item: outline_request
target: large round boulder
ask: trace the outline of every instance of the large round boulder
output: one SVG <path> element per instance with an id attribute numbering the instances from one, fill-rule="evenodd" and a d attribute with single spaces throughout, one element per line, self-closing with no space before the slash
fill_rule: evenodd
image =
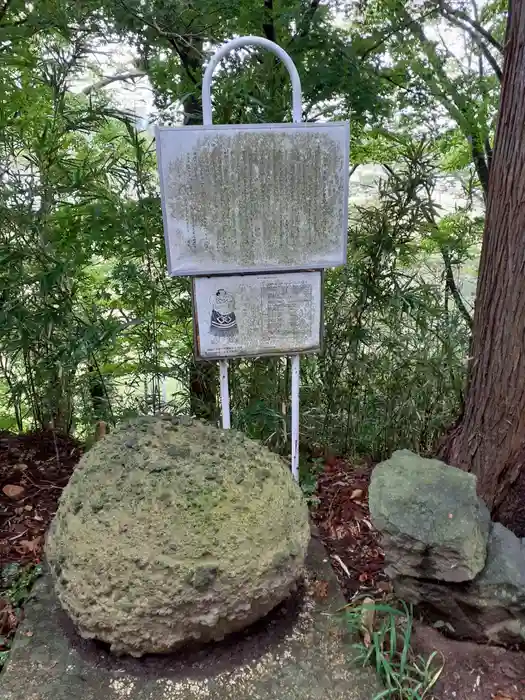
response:
<path id="1" fill-rule="evenodd" d="M 47 539 L 46 552 L 60 601 L 81 635 L 108 643 L 114 652 L 135 655 L 169 652 L 193 641 L 202 642 L 221 639 L 264 616 L 290 594 L 301 575 L 310 534 L 307 508 L 298 487 L 282 459 L 236 431 L 224 431 L 188 418 L 145 417 L 125 423 L 99 442 L 83 457 L 62 497 Z"/>

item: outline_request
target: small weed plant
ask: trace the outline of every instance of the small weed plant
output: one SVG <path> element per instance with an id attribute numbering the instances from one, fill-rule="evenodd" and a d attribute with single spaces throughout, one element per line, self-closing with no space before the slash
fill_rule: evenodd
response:
<path id="1" fill-rule="evenodd" d="M 16 564 L 9 564 L 0 569 L 0 672 L 8 659 L 12 641 L 16 628 L 20 619 L 21 609 L 28 597 L 35 582 L 42 572 L 42 566 L 31 564 L 22 568 Z"/>
<path id="2" fill-rule="evenodd" d="M 319 504 L 319 499 L 317 495 L 317 484 L 319 476 L 322 472 L 324 467 L 324 460 L 321 458 L 314 458 L 313 460 L 300 464 L 300 470 L 299 479 L 300 485 L 306 500 L 311 510 L 315 510 Z"/>
<path id="3" fill-rule="evenodd" d="M 377 604 L 371 599 L 344 608 L 344 620 L 351 633 L 360 635 L 363 640 L 354 645 L 357 651 L 357 662 L 363 665 L 372 665 L 379 676 L 385 689 L 374 696 L 373 700 L 432 700 L 431 692 L 443 670 L 442 660 L 435 651 L 427 659 L 417 655 L 412 648 L 411 641 L 413 629 L 413 609 L 402 601 L 398 607 L 386 604 Z"/>

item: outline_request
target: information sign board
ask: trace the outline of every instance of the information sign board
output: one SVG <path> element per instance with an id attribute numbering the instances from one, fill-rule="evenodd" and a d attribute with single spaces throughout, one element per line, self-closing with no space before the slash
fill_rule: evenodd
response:
<path id="1" fill-rule="evenodd" d="M 156 128 L 156 139 L 169 275 L 174 276 L 219 274 L 327 268 L 346 264 L 346 258 L 349 155 L 349 126 L 347 122 L 316 124 L 308 123 L 166 127 Z"/>
<path id="2" fill-rule="evenodd" d="M 196 356 L 200 359 L 218 359 L 272 355 L 282 355 L 319 351 L 321 343 L 322 305 L 322 274 L 319 270 L 302 272 L 203 277 L 193 278 L 194 323 Z"/>

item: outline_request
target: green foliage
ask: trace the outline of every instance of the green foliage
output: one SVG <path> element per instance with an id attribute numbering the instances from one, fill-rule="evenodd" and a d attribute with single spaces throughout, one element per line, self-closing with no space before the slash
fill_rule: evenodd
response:
<path id="1" fill-rule="evenodd" d="M 400 87 L 398 107 L 401 119 L 411 123 L 424 132 L 434 131 L 440 135 L 454 132 L 461 135 L 466 147 L 458 149 L 458 141 L 454 153 L 448 153 L 446 167 L 464 166 L 466 158 L 475 166 L 480 184 L 486 195 L 491 154 L 491 144 L 499 98 L 503 38 L 507 8 L 505 3 L 474 3 L 468 8 L 460 2 L 406 2 L 402 0 L 366 0 L 361 3 L 355 20 L 369 46 L 365 52 L 367 56 L 375 55 L 384 80 L 391 81 Z M 429 115 L 426 124 L 418 117 L 422 108 Z M 383 61 L 386 53 L 389 61 Z"/>
<path id="2" fill-rule="evenodd" d="M 352 119 L 361 124 L 372 113 L 385 116 L 385 105 L 382 97 L 392 90 L 374 77 L 371 67 L 356 52 L 354 41 L 359 42 L 359 35 L 351 29 L 339 29 L 333 21 L 338 2 L 321 3 L 298 0 L 283 0 L 267 3 L 251 0 L 228 4 L 221 0 L 158 0 L 145 4 L 134 0 L 125 4 L 114 0 L 104 0 L 103 11 L 115 32 L 132 43 L 137 53 L 137 64 L 147 72 L 152 84 L 156 105 L 165 120 L 179 120 L 181 106 L 186 123 L 201 120 L 200 94 L 202 67 L 208 55 L 208 44 L 216 45 L 234 36 L 249 35 L 263 36 L 284 46 L 299 67 L 302 81 L 304 119 L 313 120 L 332 116 L 347 117 L 352 109 Z M 213 86 L 215 122 L 241 123 L 291 120 L 291 87 L 286 69 L 268 52 L 257 52 L 247 59 L 245 52 L 224 58 Z"/>
<path id="3" fill-rule="evenodd" d="M 426 659 L 414 653 L 411 643 L 413 624 L 413 610 L 402 601 L 399 608 L 393 606 L 366 601 L 355 606 L 345 608 L 344 620 L 351 633 L 355 636 L 363 633 L 367 643 L 361 642 L 356 645 L 358 653 L 357 663 L 374 666 L 386 689 L 374 696 L 373 700 L 425 700 L 440 677 L 444 665 L 439 660 L 435 651 Z"/>
<path id="4" fill-rule="evenodd" d="M 397 447 L 429 451 L 461 401 L 471 310 L 459 287 L 458 276 L 477 254 L 483 221 L 476 207 L 480 197 L 478 163 L 473 161 L 472 143 L 490 147 L 497 94 L 495 73 L 476 67 L 481 49 L 467 32 L 467 69 L 424 32 L 437 27 L 437 6 L 378 0 L 356 4 L 346 22 L 334 13 L 340 4 L 284 0 L 280 3 L 158 0 L 150 3 L 43 0 L 29 6 L 14 0 L 0 17 L 0 109 L 2 184 L 0 198 L 0 427 L 19 430 L 49 425 L 86 435 L 98 419 L 112 423 L 138 413 L 217 411 L 217 375 L 212 367 L 194 363 L 189 280 L 167 279 L 153 140 L 136 127 L 136 118 L 116 106 L 103 91 L 107 71 L 95 65 L 102 45 L 113 40 L 130 48 L 131 68 L 122 75 L 148 76 L 158 117 L 170 123 L 197 122 L 201 119 L 200 92 L 203 68 L 214 45 L 235 35 L 254 34 L 274 38 L 290 52 L 302 77 L 305 120 L 351 118 L 353 163 L 358 166 L 374 163 L 384 166 L 375 197 L 351 210 L 348 266 L 325 274 L 325 339 L 323 355 L 302 359 L 301 447 L 330 445 L 336 450 L 381 458 Z M 232 54 L 222 62 L 213 86 L 214 121 L 254 122 L 290 120 L 290 85 L 286 71 L 271 55 L 252 51 Z M 290 448 L 290 362 L 284 358 L 231 362 L 232 420 L 237 428 L 286 455 Z M 464 183 L 455 211 L 441 211 L 435 193 L 443 173 Z M 501 41 L 503 9 L 496 2 L 484 6 L 479 21 Z M 92 74 L 94 84 L 81 92 L 72 85 Z"/>
<path id="5" fill-rule="evenodd" d="M 324 460 L 321 458 L 315 458 L 310 461 L 301 461 L 299 467 L 299 482 L 304 495 L 311 510 L 316 508 L 319 504 L 319 499 L 316 495 L 318 479 L 324 468 Z"/>
<path id="6" fill-rule="evenodd" d="M 325 350 L 317 366 L 318 388 L 305 392 L 305 429 L 310 441 L 316 439 L 341 451 L 383 458 L 398 444 L 423 452 L 431 449 L 442 429 L 456 413 L 464 377 L 464 358 L 468 341 L 468 331 L 459 316 L 459 310 L 449 302 L 446 292 L 446 276 L 441 267 L 420 271 L 429 256 L 421 253 L 429 236 L 429 222 L 435 222 L 433 195 L 437 171 L 430 146 L 408 140 L 398 142 L 398 165 L 381 184 L 376 202 L 356 209 L 352 217 L 351 244 L 348 267 L 327 273 L 325 289 Z"/>
<path id="7" fill-rule="evenodd" d="M 5 622 L 3 635 L 0 635 L 0 672 L 8 659 L 13 635 L 21 613 L 21 608 L 29 596 L 35 582 L 42 575 L 42 566 L 32 564 L 22 567 L 15 563 L 0 566 L 0 594 L 8 617 Z"/>
<path id="8" fill-rule="evenodd" d="M 18 608 L 22 605 L 29 595 L 33 586 L 36 581 L 42 574 L 42 569 L 41 565 L 28 565 L 18 571 L 6 593 L 8 599 L 14 607 Z"/>

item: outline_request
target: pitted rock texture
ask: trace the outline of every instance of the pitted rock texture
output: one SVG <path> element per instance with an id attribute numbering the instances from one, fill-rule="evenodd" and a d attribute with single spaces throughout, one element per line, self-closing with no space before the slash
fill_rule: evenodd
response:
<path id="1" fill-rule="evenodd" d="M 424 579 L 454 582 L 472 580 L 485 566 L 490 520 L 489 511 L 476 495 L 476 480 L 474 476 L 434 459 L 426 459 L 407 450 L 398 450 L 387 460 L 377 465 L 373 472 L 369 493 L 370 509 L 373 523 L 382 534 L 388 573 L 390 577 L 411 576 Z"/>
<path id="2" fill-rule="evenodd" d="M 282 459 L 236 431 L 224 431 L 188 418 L 143 417 L 126 423 L 100 441 L 83 458 L 63 494 L 46 542 L 46 552 L 60 601 L 83 638 L 94 638 L 110 644 L 112 652 L 135 655 L 169 652 L 191 642 L 219 640 L 261 618 L 288 596 L 301 576 L 310 534 L 307 506 Z"/>
<path id="3" fill-rule="evenodd" d="M 474 639 L 479 642 L 506 645 L 523 645 L 525 638 L 525 542 L 499 523 L 492 524 L 488 545 L 486 567 L 473 581 L 453 584 L 404 576 L 394 579 L 394 590 L 399 597 L 420 607 L 433 620 L 453 637 Z"/>

